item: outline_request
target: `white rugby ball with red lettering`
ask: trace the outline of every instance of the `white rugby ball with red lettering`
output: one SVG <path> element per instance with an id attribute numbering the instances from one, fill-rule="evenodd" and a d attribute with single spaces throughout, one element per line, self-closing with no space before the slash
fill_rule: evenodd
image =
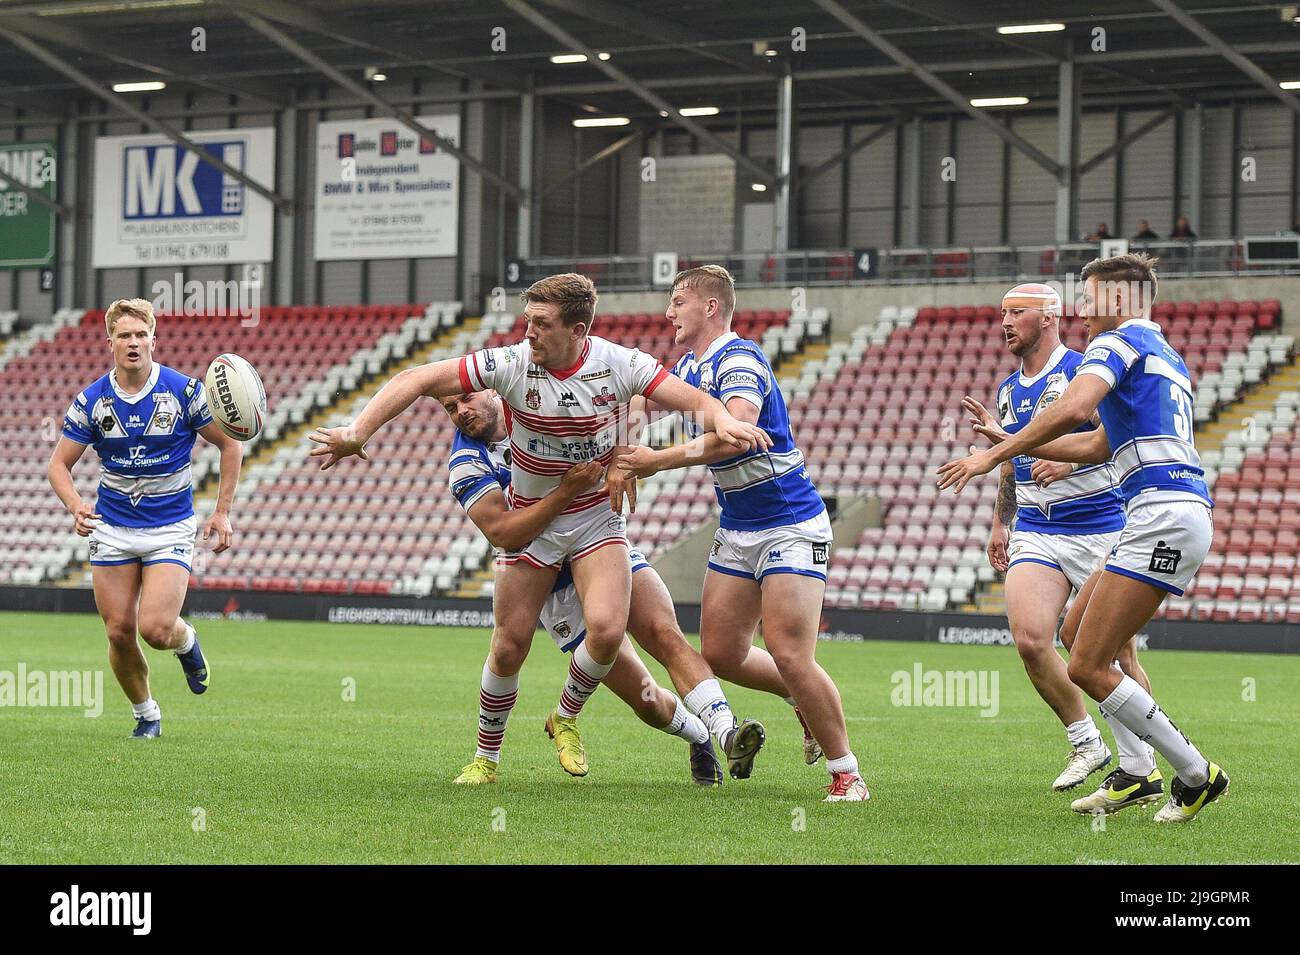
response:
<path id="1" fill-rule="evenodd" d="M 237 355 L 228 353 L 214 358 L 207 371 L 204 383 L 208 405 L 214 420 L 227 435 L 241 441 L 248 441 L 260 434 L 267 415 L 267 398 L 260 376 L 249 362 Z"/>

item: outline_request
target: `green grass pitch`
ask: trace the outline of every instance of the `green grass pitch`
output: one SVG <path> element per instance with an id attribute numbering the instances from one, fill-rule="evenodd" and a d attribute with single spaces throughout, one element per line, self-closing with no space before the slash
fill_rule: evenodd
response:
<path id="1" fill-rule="evenodd" d="M 97 617 L 0 613 L 0 671 L 103 669 L 105 712 L 93 719 L 74 709 L 0 707 L 0 863 L 325 862 L 497 862 L 831 863 L 835 862 L 1236 863 L 1300 861 L 1295 801 L 1300 715 L 1300 659 L 1268 655 L 1150 652 L 1143 657 L 1159 698 L 1176 720 L 1232 777 L 1231 791 L 1190 826 L 1155 826 L 1151 810 L 1130 810 L 1106 820 L 1104 830 L 1067 810 L 1070 796 L 1049 791 L 1066 753 L 1062 730 L 1029 685 L 1013 649 L 903 643 L 821 644 L 818 656 L 843 691 L 852 739 L 873 795 L 869 804 L 822 805 L 825 769 L 802 764 L 799 727 L 788 707 L 773 697 L 728 686 L 736 712 L 764 720 L 769 737 L 752 779 L 702 791 L 689 784 L 686 744 L 644 726 L 606 689 L 593 698 L 582 719 L 592 773 L 580 781 L 563 774 L 541 724 L 557 697 L 567 662 L 541 634 L 526 665 L 497 786 L 457 788 L 450 781 L 472 754 L 479 674 L 488 642 L 484 631 L 295 623 L 201 622 L 200 630 L 214 673 L 206 696 L 191 696 L 173 656 L 148 650 L 155 696 L 164 710 L 164 737 L 155 741 L 130 741 L 131 713 L 107 666 L 104 637 Z M 891 675 L 919 663 L 926 669 L 999 671 L 1000 712 L 988 719 L 972 708 L 894 706 Z M 344 700 L 344 680 L 355 680 L 356 701 Z"/>

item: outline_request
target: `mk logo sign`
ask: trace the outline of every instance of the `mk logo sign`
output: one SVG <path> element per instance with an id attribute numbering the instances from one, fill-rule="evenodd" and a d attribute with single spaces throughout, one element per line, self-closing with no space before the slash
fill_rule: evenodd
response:
<path id="1" fill-rule="evenodd" d="M 126 147 L 123 189 L 123 216 L 129 220 L 243 215 L 244 210 L 244 184 L 201 160 L 196 153 L 171 145 L 141 145 Z M 228 165 L 240 170 L 244 168 L 244 142 L 233 141 L 202 144 L 205 150 Z"/>

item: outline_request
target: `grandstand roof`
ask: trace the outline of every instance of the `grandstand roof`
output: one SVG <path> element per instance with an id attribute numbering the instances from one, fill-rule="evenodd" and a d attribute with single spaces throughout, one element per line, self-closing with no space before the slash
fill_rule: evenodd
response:
<path id="1" fill-rule="evenodd" d="M 482 79 L 489 91 L 514 93 L 529 87 L 580 108 L 659 122 L 658 112 L 589 63 L 554 65 L 549 56 L 570 51 L 508 3 L 463 0 L 0 0 L 0 103 L 66 116 L 82 111 L 91 99 L 65 76 L 6 41 L 16 31 L 56 52 L 100 83 L 163 78 L 177 90 L 238 92 L 282 104 L 318 100 L 319 76 L 240 18 L 241 7 L 288 27 L 292 36 L 336 66 L 359 77 L 367 66 L 380 68 L 393 80 L 441 77 Z M 702 123 L 723 127 L 734 124 L 736 110 L 761 113 L 775 108 L 776 78 L 789 69 L 800 83 L 800 111 L 806 119 L 848 110 L 856 116 L 954 110 L 951 104 L 811 0 L 663 0 L 623 4 L 606 0 L 526 0 L 532 7 L 677 106 L 716 105 L 723 113 Z M 1156 5 L 1125 0 L 1044 0 L 1032 3 L 986 0 L 977 5 L 950 0 L 844 0 L 842 7 L 956 88 L 962 96 L 1023 95 L 1035 106 L 1055 107 L 1059 65 L 1071 49 L 1081 68 L 1084 106 L 1204 102 L 1270 96 L 1260 84 Z M 1299 79 L 1300 25 L 1283 16 L 1284 4 L 1180 0 L 1180 8 L 1276 80 Z M 1004 36 L 995 31 L 1001 25 L 1044 21 L 1065 23 L 1062 32 Z M 207 29 L 207 52 L 190 52 L 190 30 L 198 25 Z M 791 52 L 791 29 L 807 30 L 807 52 Z M 506 28 L 506 52 L 492 52 L 493 29 Z M 1096 27 L 1105 29 L 1105 51 L 1092 49 Z"/>

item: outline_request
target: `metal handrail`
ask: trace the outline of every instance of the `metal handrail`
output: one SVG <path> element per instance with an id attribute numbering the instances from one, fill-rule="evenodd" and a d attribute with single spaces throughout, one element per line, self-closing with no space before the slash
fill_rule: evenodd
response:
<path id="1" fill-rule="evenodd" d="M 776 252 L 678 253 L 679 267 L 715 262 L 729 268 L 741 288 L 975 283 L 983 281 L 1064 281 L 1077 276 L 1082 266 L 1100 252 L 1097 243 L 1078 243 L 918 248 L 872 249 L 874 273 L 867 277 L 854 267 L 861 249 L 828 249 Z M 1239 239 L 1130 241 L 1130 249 L 1147 251 L 1161 258 L 1161 277 L 1238 277 L 1300 275 L 1300 266 L 1246 264 Z M 652 282 L 652 255 L 620 255 L 612 256 L 551 256 L 531 258 L 521 263 L 520 278 L 510 289 L 522 288 L 547 275 L 562 271 L 576 271 L 590 276 L 602 292 L 663 290 Z"/>

